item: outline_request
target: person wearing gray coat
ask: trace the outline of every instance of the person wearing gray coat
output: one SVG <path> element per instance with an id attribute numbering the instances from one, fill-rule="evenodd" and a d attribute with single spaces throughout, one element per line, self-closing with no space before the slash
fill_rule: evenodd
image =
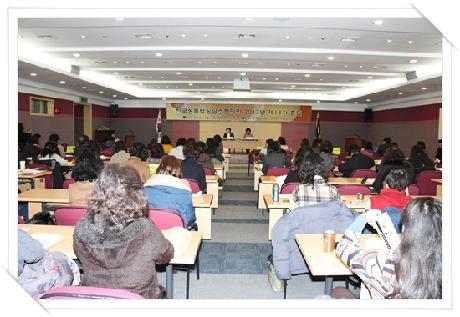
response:
<path id="1" fill-rule="evenodd" d="M 290 279 L 292 274 L 308 273 L 309 272 L 299 248 L 294 238 L 295 234 L 320 234 L 327 230 L 333 230 L 337 233 L 344 233 L 348 225 L 352 223 L 354 219 L 358 214 L 338 201 L 331 201 L 325 203 L 310 205 L 294 209 L 290 212 L 283 215 L 274 226 L 272 230 L 273 263 L 277 279 L 284 280 Z"/>

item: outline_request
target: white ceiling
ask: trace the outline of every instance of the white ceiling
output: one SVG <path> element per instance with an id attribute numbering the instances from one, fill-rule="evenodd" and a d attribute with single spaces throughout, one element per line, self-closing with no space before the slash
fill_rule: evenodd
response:
<path id="1" fill-rule="evenodd" d="M 350 102 L 373 104 L 393 98 L 412 96 L 441 90 L 442 35 L 424 18 L 382 18 L 383 25 L 375 25 L 376 18 L 170 18 L 126 18 L 120 21 L 113 18 L 21 18 L 18 25 L 19 57 L 19 78 L 54 86 L 69 88 L 81 94 L 90 93 L 115 100 L 154 99 L 180 100 L 239 101 L 245 102 L 258 101 Z M 233 92 L 233 80 L 238 77 L 248 77 L 251 83 L 251 92 Z M 81 75 L 69 74 L 70 64 L 79 66 Z M 406 73 L 417 71 L 418 79 L 407 81 Z M 254 39 L 239 38 L 238 34 L 255 34 Z M 249 54 L 247 58 L 242 57 L 243 53 Z M 29 74 L 36 73 L 36 78 Z M 66 84 L 59 84 L 62 79 Z"/>

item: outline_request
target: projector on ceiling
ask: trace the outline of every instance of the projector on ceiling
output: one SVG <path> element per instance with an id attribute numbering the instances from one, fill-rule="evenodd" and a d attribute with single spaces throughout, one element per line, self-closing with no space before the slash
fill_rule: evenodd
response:
<path id="1" fill-rule="evenodd" d="M 250 83 L 249 78 L 245 77 L 238 77 L 240 78 L 235 78 L 233 82 L 233 90 L 236 91 L 250 91 Z"/>

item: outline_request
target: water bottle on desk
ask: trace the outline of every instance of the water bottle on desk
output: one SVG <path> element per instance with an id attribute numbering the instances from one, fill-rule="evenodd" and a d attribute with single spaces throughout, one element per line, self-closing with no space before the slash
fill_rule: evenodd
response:
<path id="1" fill-rule="evenodd" d="M 277 184 L 273 184 L 273 188 L 272 192 L 273 200 L 274 202 L 278 202 L 279 200 L 279 185 Z"/>

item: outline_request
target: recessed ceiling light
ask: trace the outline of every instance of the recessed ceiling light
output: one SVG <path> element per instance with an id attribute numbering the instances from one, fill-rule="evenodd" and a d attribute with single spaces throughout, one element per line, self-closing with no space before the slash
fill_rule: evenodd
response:
<path id="1" fill-rule="evenodd" d="M 117 21 L 123 21 L 126 19 L 122 17 L 118 17 L 114 19 Z"/>
<path id="2" fill-rule="evenodd" d="M 115 98 L 118 96 L 115 94 L 112 96 Z"/>
<path id="3" fill-rule="evenodd" d="M 241 76 L 245 76 L 247 74 L 245 72 L 241 72 L 240 74 Z"/>
<path id="4" fill-rule="evenodd" d="M 253 19 L 252 17 L 251 17 L 246 17 L 245 20 L 249 22 L 254 20 Z"/>
<path id="5" fill-rule="evenodd" d="M 280 79 L 277 77 L 274 79 L 277 81 Z"/>
<path id="6" fill-rule="evenodd" d="M 369 76 L 366 78 L 370 79 L 373 79 L 373 76 Z"/>
<path id="7" fill-rule="evenodd" d="M 363 68 L 362 64 L 361 66 L 360 64 L 359 68 Z"/>
<path id="8" fill-rule="evenodd" d="M 286 34 L 285 39 L 290 39 L 290 37 L 291 36 L 287 35 Z"/>
<path id="9" fill-rule="evenodd" d="M 157 57 L 161 57 L 162 55 L 162 53 L 160 52 L 156 52 L 155 55 Z"/>
<path id="10" fill-rule="evenodd" d="M 87 89 L 87 87 L 86 86 L 82 86 L 82 89 Z"/>
<path id="11" fill-rule="evenodd" d="M 134 36 L 135 38 L 146 39 L 151 39 L 153 38 L 153 34 L 149 33 L 135 33 Z"/>
<path id="12" fill-rule="evenodd" d="M 103 91 L 99 91 L 99 94 L 103 94 L 104 92 Z"/>
<path id="13" fill-rule="evenodd" d="M 33 77 L 36 77 L 37 75 L 37 73 L 30 73 L 29 75 Z"/>
<path id="14" fill-rule="evenodd" d="M 312 75 L 308 74 L 304 74 L 304 77 L 308 78 L 309 77 Z"/>
<path id="15" fill-rule="evenodd" d="M 216 64 L 217 64 L 217 61 L 214 61 L 211 63 Z"/>
<path id="16" fill-rule="evenodd" d="M 387 43 L 391 43 L 393 41 L 391 39 L 387 39 L 386 41 Z"/>
<path id="17" fill-rule="evenodd" d="M 82 39 L 86 39 L 86 35 L 81 35 L 81 37 Z"/>
<path id="18" fill-rule="evenodd" d="M 141 64 L 142 64 L 146 63 L 143 61 L 138 62 Z"/>
<path id="19" fill-rule="evenodd" d="M 129 99 L 125 97 L 124 100 L 125 100 Z"/>
<path id="20" fill-rule="evenodd" d="M 176 75 L 181 75 L 183 73 L 179 72 L 176 72 Z"/>
<path id="21" fill-rule="evenodd" d="M 129 64 L 130 62 L 129 61 L 125 61 L 125 64 Z"/>
<path id="22" fill-rule="evenodd" d="M 425 87 L 420 88 L 423 90 L 427 90 L 429 88 Z"/>
<path id="23" fill-rule="evenodd" d="M 328 60 L 333 60 L 336 58 L 334 56 L 330 56 L 329 55 Z"/>
<path id="24" fill-rule="evenodd" d="M 378 69 L 380 67 L 378 66 L 373 66 L 374 69 Z"/>
<path id="25" fill-rule="evenodd" d="M 323 81 L 323 78 L 318 79 L 321 81 Z"/>
<path id="26" fill-rule="evenodd" d="M 114 64 L 118 64 L 118 62 L 116 61 L 111 62 Z"/>
<path id="27" fill-rule="evenodd" d="M 166 100 L 165 96 L 164 98 L 163 96 L 162 100 Z"/>
<path id="28" fill-rule="evenodd" d="M 119 73 L 118 72 L 114 72 L 114 75 L 118 75 Z"/>
<path id="29" fill-rule="evenodd" d="M 402 92 L 398 92 L 398 95 L 402 95 L 403 93 Z"/>
<path id="30" fill-rule="evenodd" d="M 289 66 L 292 64 L 289 62 L 286 64 Z"/>
<path id="31" fill-rule="evenodd" d="M 60 82 L 59 80 L 59 84 L 65 84 L 66 82 L 61 80 Z"/>
<path id="32" fill-rule="evenodd" d="M 297 87 L 294 85 L 289 86 L 292 88 L 293 88 Z"/>
<path id="33" fill-rule="evenodd" d="M 372 23 L 374 23 L 374 25 L 382 25 L 383 24 L 383 20 L 376 20 Z"/>
<path id="34" fill-rule="evenodd" d="M 344 68 L 347 68 L 348 66 L 349 65 L 344 65 Z"/>
<path id="35" fill-rule="evenodd" d="M 184 38 L 186 37 L 186 34 L 181 34 L 181 37 Z"/>
<path id="36" fill-rule="evenodd" d="M 409 39 L 408 44 L 412 44 L 413 42 L 414 41 L 410 40 Z"/>
<path id="37" fill-rule="evenodd" d="M 188 83 L 189 86 L 193 86 L 193 83 Z"/>
<path id="38" fill-rule="evenodd" d="M 244 58 L 248 58 L 249 54 L 248 56 L 248 53 L 243 53 L 240 55 Z"/>
<path id="39" fill-rule="evenodd" d="M 320 103 L 320 101 L 318 100 L 315 102 Z"/>
<path id="40" fill-rule="evenodd" d="M 372 100 L 370 99 L 366 99 L 366 102 L 370 102 Z"/>
<path id="41" fill-rule="evenodd" d="M 160 76 L 161 79 L 164 79 L 164 76 Z"/>
<path id="42" fill-rule="evenodd" d="M 416 59 L 412 59 L 408 61 L 410 62 L 409 63 L 413 64 L 418 63 L 418 60 Z"/>
<path id="43" fill-rule="evenodd" d="M 280 99 L 277 101 L 281 102 L 284 100 Z"/>
<path id="44" fill-rule="evenodd" d="M 206 38 L 208 37 L 208 34 L 204 34 L 203 37 Z"/>
<path id="45" fill-rule="evenodd" d="M 266 77 L 262 77 L 262 80 L 266 80 Z"/>
<path id="46" fill-rule="evenodd" d="M 80 56 L 80 54 L 78 53 L 73 53 L 73 55 L 75 58 L 79 58 Z"/>

